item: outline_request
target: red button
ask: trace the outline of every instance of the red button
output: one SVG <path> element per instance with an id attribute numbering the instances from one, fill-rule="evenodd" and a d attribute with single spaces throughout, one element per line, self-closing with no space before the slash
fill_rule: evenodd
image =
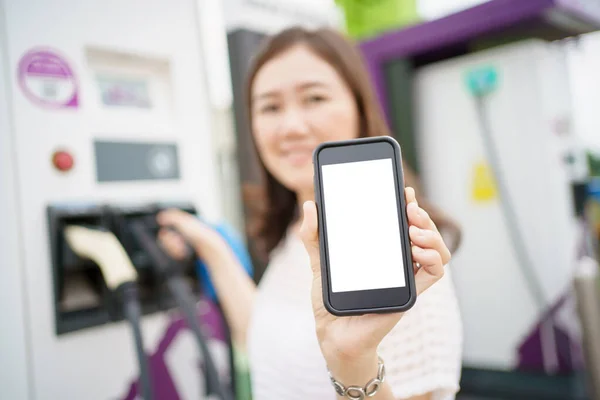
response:
<path id="1" fill-rule="evenodd" d="M 58 151 L 53 154 L 52 160 L 55 167 L 57 169 L 64 172 L 68 171 L 73 167 L 74 163 L 73 157 L 68 152 L 64 151 Z"/>

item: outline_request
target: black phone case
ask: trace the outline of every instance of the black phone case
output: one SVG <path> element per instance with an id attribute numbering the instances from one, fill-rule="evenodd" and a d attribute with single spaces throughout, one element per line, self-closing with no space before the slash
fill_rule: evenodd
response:
<path id="1" fill-rule="evenodd" d="M 313 153 L 315 200 L 318 217 L 322 286 L 324 306 L 332 315 L 342 316 L 360 315 L 370 313 L 382 313 L 403 312 L 408 310 L 414 306 L 417 296 L 414 274 L 411 247 L 406 209 L 406 201 L 404 193 L 404 179 L 401 150 L 397 141 L 388 136 L 380 136 L 339 141 L 324 142 L 317 146 Z M 406 279 L 409 292 L 409 299 L 403 306 L 397 306 L 344 310 L 338 310 L 331 304 L 329 296 L 329 269 L 327 252 L 325 216 L 322 211 L 321 203 L 322 199 L 320 168 L 318 161 L 319 152 L 326 148 L 369 143 L 388 142 L 393 146 L 395 155 L 395 167 L 400 181 L 398 186 L 401 192 L 397 194 L 399 200 L 398 211 L 401 218 L 401 230 L 404 260 L 406 268 Z"/>

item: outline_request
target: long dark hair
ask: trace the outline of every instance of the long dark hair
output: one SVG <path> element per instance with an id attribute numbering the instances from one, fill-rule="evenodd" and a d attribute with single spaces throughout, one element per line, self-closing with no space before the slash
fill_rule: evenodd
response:
<path id="1" fill-rule="evenodd" d="M 336 69 L 351 91 L 355 99 L 359 115 L 359 131 L 361 137 L 391 135 L 388 128 L 371 85 L 370 79 L 360 53 L 356 46 L 341 34 L 331 29 L 323 28 L 316 30 L 309 30 L 299 27 L 293 27 L 285 30 L 267 39 L 253 60 L 249 70 L 246 89 L 246 104 L 250 127 L 252 127 L 252 90 L 255 77 L 264 64 L 295 45 L 304 45 Z M 263 176 L 262 182 L 258 185 L 245 185 L 244 190 L 246 206 L 250 213 L 248 232 L 250 238 L 262 258 L 266 260 L 273 249 L 280 243 L 297 214 L 298 208 L 296 194 L 280 183 L 266 168 L 259 156 L 258 158 Z M 453 234 L 454 250 L 458 245 L 460 238 L 460 230 L 456 223 L 440 210 L 427 202 L 421 195 L 415 174 L 408 166 L 404 164 L 405 184 L 416 189 L 419 205 L 427 211 L 440 230 L 449 231 Z M 252 139 L 256 152 L 256 141 Z"/>

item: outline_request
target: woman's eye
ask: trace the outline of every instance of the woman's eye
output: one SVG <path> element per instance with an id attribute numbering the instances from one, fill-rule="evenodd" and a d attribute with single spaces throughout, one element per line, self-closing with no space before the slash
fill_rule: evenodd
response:
<path id="1" fill-rule="evenodd" d="M 260 112 L 263 113 L 271 113 L 276 112 L 279 110 L 279 106 L 275 104 L 266 104 L 260 108 Z"/>
<path id="2" fill-rule="evenodd" d="M 316 95 L 316 94 L 307 97 L 307 102 L 312 103 L 317 103 L 322 102 L 326 100 L 326 97 L 321 95 Z"/>

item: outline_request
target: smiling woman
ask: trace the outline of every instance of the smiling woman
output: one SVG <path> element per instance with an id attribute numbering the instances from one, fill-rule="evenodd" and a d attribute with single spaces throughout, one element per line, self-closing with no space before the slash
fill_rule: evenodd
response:
<path id="1" fill-rule="evenodd" d="M 336 31 L 293 28 L 284 31 L 267 40 L 251 67 L 248 81 L 247 102 L 253 141 L 264 177 L 260 186 L 250 188 L 247 201 L 255 219 L 250 231 L 251 242 L 257 244 L 269 263 L 259 285 L 255 286 L 226 244 L 215 232 L 192 216 L 176 211 L 162 212 L 158 219 L 161 225 L 174 226 L 194 247 L 207 266 L 237 347 L 248 352 L 253 400 L 334 399 L 337 392 L 339 398 L 364 399 L 367 392 L 373 400 L 408 399 L 452 399 L 458 388 L 461 360 L 462 332 L 457 302 L 447 265 L 451 255 L 439 231 L 459 232 L 452 220 L 431 206 L 410 187 L 405 192 L 413 260 L 421 266 L 414 269 L 418 298 L 415 306 L 405 313 L 335 317 L 325 310 L 322 297 L 316 209 L 314 202 L 312 152 L 322 142 L 389 134 L 358 50 Z M 173 255 L 182 242 L 166 231 L 160 236 Z M 409 169 L 405 167 L 406 184 L 414 187 L 416 182 Z M 349 395 L 343 387 L 356 387 Z"/>
<path id="2" fill-rule="evenodd" d="M 330 389 L 326 367 L 352 383 L 363 385 L 376 376 L 377 364 L 371 358 L 354 366 L 346 360 L 346 367 L 338 369 L 336 356 L 329 356 L 324 340 L 334 342 L 339 350 L 347 332 L 353 332 L 352 322 L 341 332 L 336 331 L 336 324 L 349 321 L 324 321 L 318 317 L 322 299 L 313 297 L 313 314 L 307 294 L 313 278 L 305 264 L 318 264 L 318 256 L 308 258 L 298 236 L 302 204 L 314 198 L 312 154 L 317 145 L 323 142 L 389 134 L 358 50 L 338 33 L 330 30 L 307 31 L 297 28 L 284 31 L 267 41 L 255 59 L 248 78 L 247 99 L 252 135 L 264 176 L 263 185 L 246 188 L 248 207 L 253 211 L 252 238 L 269 262 L 259 288 L 248 337 L 248 346 L 255 399 L 300 398 L 326 399 Z M 462 335 L 458 309 L 450 278 L 446 276 L 419 299 L 416 306 L 379 341 L 379 353 L 385 361 L 390 386 L 373 398 L 453 398 L 458 386 Z M 454 235 L 453 242 L 458 245 L 460 230 L 450 218 L 418 196 L 418 204 L 427 211 L 428 228 L 436 231 L 430 238 L 439 237 L 438 229 Z M 379 338 L 380 331 L 365 323 L 353 333 L 351 342 L 358 348 L 368 347 L 369 336 Z M 417 187 L 414 174 L 404 165 L 407 186 Z M 438 249 L 425 250 L 435 258 L 447 252 L 444 245 Z M 335 332 L 328 340 L 322 331 Z M 411 236 L 415 244 L 422 243 Z M 314 329 L 321 333 L 314 337 Z"/>

